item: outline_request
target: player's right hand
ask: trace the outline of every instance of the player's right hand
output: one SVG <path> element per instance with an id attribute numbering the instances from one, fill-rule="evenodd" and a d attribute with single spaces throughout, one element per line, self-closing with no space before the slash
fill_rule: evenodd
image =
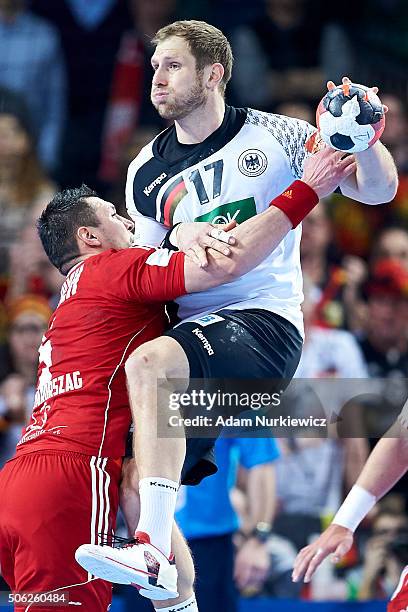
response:
<path id="1" fill-rule="evenodd" d="M 353 533 L 348 529 L 339 525 L 331 524 L 320 536 L 317 540 L 308 546 L 304 547 L 298 554 L 295 560 L 294 567 L 292 574 L 292 581 L 297 582 L 304 577 L 304 583 L 310 582 L 312 576 L 317 568 L 321 563 L 329 554 L 333 553 L 332 562 L 336 563 L 350 550 L 353 543 Z"/>
<path id="2" fill-rule="evenodd" d="M 347 177 L 356 172 L 356 163 L 353 155 L 349 155 L 343 159 L 344 155 L 344 151 L 338 151 L 326 146 L 316 153 L 310 156 L 305 160 L 302 181 L 308 184 L 316 193 L 319 198 L 325 197 L 332 193 Z"/>
<path id="3" fill-rule="evenodd" d="M 236 239 L 227 233 L 236 226 L 235 220 L 227 224 L 213 224 L 205 222 L 182 223 L 176 227 L 176 240 L 179 250 L 187 254 L 200 267 L 205 268 L 208 264 L 207 249 L 210 248 L 227 257 L 231 255 L 231 250 L 228 245 L 232 246 L 236 244 Z"/>

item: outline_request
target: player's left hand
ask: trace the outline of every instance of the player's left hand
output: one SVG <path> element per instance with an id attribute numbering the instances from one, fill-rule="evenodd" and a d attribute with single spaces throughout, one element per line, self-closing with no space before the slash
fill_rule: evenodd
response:
<path id="1" fill-rule="evenodd" d="M 316 541 L 302 549 L 298 554 L 295 560 L 292 576 L 292 581 L 297 582 L 304 576 L 304 582 L 310 582 L 312 576 L 317 568 L 321 563 L 329 554 L 333 553 L 332 562 L 337 563 L 350 549 L 353 543 L 353 533 L 348 529 L 339 525 L 331 524 L 319 537 Z"/>
<path id="2" fill-rule="evenodd" d="M 207 253 L 207 249 L 210 248 L 227 257 L 231 255 L 231 249 L 228 247 L 236 244 L 236 239 L 227 233 L 236 226 L 235 220 L 227 224 L 213 224 L 205 222 L 187 223 L 182 223 L 176 227 L 176 240 L 179 250 L 186 253 L 196 264 L 203 268 L 207 267 L 208 263 Z"/>
<path id="3" fill-rule="evenodd" d="M 346 88 L 351 85 L 351 81 L 349 77 L 345 76 L 342 79 L 342 84 L 343 88 Z M 336 85 L 333 81 L 329 80 L 327 83 L 327 87 L 328 91 L 330 91 L 336 87 Z M 379 88 L 375 86 L 368 88 L 371 89 L 374 94 L 378 94 Z M 385 113 L 389 110 L 387 106 L 386 105 L 382 105 Z"/>
<path id="4" fill-rule="evenodd" d="M 242 590 L 251 588 L 258 590 L 261 588 L 267 576 L 270 565 L 270 557 L 265 545 L 254 538 L 250 538 L 244 542 L 238 551 L 235 558 L 234 577 L 237 587 Z"/>

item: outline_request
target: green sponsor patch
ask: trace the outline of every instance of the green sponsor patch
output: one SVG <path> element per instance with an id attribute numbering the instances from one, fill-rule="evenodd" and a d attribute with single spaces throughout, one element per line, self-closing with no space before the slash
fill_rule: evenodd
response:
<path id="1" fill-rule="evenodd" d="M 203 215 L 196 218 L 195 221 L 204 222 L 208 222 L 218 224 L 223 224 L 228 223 L 234 220 L 239 224 L 248 219 L 256 215 L 256 209 L 254 198 L 249 198 L 229 203 L 222 205 Z"/>

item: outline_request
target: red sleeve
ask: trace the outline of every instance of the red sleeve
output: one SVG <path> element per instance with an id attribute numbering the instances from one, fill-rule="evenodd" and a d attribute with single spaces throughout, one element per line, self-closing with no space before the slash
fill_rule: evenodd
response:
<path id="1" fill-rule="evenodd" d="M 169 301 L 186 294 L 184 271 L 184 253 L 171 251 L 167 249 L 160 249 L 141 247 L 136 247 L 112 252 L 104 267 L 106 281 L 117 296 L 122 298 L 146 303 L 163 302 Z"/>

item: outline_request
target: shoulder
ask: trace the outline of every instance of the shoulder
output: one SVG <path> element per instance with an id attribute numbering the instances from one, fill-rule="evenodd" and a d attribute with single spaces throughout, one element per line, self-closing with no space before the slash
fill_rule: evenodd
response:
<path id="1" fill-rule="evenodd" d="M 270 113 L 248 108 L 247 113 L 246 123 L 255 126 L 261 130 L 265 130 L 272 134 L 281 144 L 287 141 L 295 141 L 299 139 L 309 138 L 317 129 L 306 121 L 278 114 Z"/>
<path id="2" fill-rule="evenodd" d="M 250 125 L 253 129 L 268 135 L 272 136 L 288 160 L 292 173 L 296 177 L 301 177 L 302 173 L 304 160 L 308 154 L 306 144 L 312 135 L 316 132 L 316 128 L 306 121 L 278 114 L 268 113 L 248 108 L 246 121 L 246 125 Z"/>

